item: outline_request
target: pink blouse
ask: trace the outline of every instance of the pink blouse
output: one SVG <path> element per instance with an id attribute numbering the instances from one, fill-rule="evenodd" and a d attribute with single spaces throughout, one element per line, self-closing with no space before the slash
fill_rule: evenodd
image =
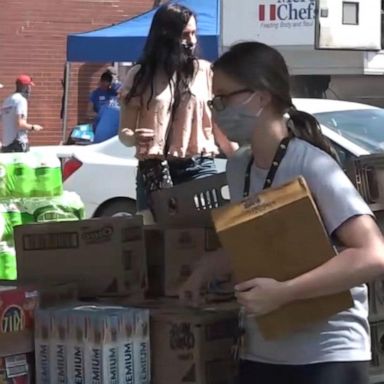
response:
<path id="1" fill-rule="evenodd" d="M 163 76 L 155 77 L 153 97 L 148 107 L 147 101 L 151 92 L 146 90 L 141 104 L 140 97 L 131 98 L 129 106 L 138 110 L 137 127 L 127 127 L 134 130 L 138 128 L 154 128 L 154 140 L 146 144 L 136 144 L 136 155 L 138 159 L 157 158 L 163 158 L 167 131 L 169 126 L 169 146 L 168 157 L 185 158 L 200 155 L 214 157 L 218 152 L 218 148 L 215 143 L 215 131 L 210 110 L 206 102 L 212 98 L 212 90 L 211 85 L 212 73 L 210 63 L 199 59 L 199 67 L 190 85 L 191 94 L 183 94 L 174 119 L 170 127 L 172 96 L 171 87 Z M 126 94 L 132 86 L 133 79 L 141 66 L 137 65 L 130 69 L 122 87 L 122 95 Z"/>

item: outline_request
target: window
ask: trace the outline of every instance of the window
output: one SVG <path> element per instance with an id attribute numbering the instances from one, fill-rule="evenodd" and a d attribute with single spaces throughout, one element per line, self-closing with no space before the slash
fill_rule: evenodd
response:
<path id="1" fill-rule="evenodd" d="M 335 150 L 337 154 L 342 168 L 345 168 L 347 162 L 354 158 L 355 156 L 353 155 L 348 151 L 339 145 L 332 141 L 331 140 L 331 144 L 332 146 Z"/>
<path id="2" fill-rule="evenodd" d="M 355 2 L 343 2 L 342 17 L 342 21 L 343 25 L 358 25 L 359 23 L 359 3 Z"/>
<path id="3" fill-rule="evenodd" d="M 314 114 L 321 124 L 332 130 L 355 144 L 371 153 L 384 153 L 384 109 L 376 108 L 368 108 L 366 109 L 361 109 L 329 112 L 319 113 Z"/>

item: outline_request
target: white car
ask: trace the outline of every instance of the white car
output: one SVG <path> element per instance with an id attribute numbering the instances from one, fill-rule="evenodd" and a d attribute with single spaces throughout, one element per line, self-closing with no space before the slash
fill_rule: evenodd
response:
<path id="1" fill-rule="evenodd" d="M 136 185 L 136 173 L 137 161 L 134 156 L 136 149 L 127 147 L 120 143 L 117 136 L 102 143 L 85 146 L 53 146 L 35 147 L 31 150 L 54 151 L 63 161 L 63 170 L 64 186 L 66 190 L 78 192 L 86 206 L 86 217 L 108 216 L 131 213 L 135 213 Z M 384 151 L 384 110 L 368 105 L 335 100 L 315 99 L 295 99 L 294 103 L 298 109 L 315 115 L 321 124 L 323 133 L 329 138 L 337 151 L 342 162 L 350 158 Z M 218 171 L 225 171 L 225 159 L 216 159 Z"/>

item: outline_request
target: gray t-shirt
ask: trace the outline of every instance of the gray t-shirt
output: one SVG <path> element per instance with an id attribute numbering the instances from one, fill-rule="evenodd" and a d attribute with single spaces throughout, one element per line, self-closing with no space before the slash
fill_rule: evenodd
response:
<path id="1" fill-rule="evenodd" d="M 6 98 L 0 110 L 0 120 L 2 124 L 2 142 L 3 146 L 7 146 L 13 142 L 17 137 L 20 142 L 27 143 L 28 141 L 28 135 L 27 130 L 23 129 L 19 129 L 17 125 L 17 120 L 18 116 L 23 116 L 26 120 L 28 112 L 28 104 L 26 98 L 19 93 L 15 93 L 10 96 Z"/>
<path id="2" fill-rule="evenodd" d="M 241 355 L 243 359 L 267 363 L 295 365 L 334 361 L 366 361 L 371 359 L 369 334 L 367 289 L 365 284 L 351 289 L 354 302 L 354 307 L 333 316 L 326 321 L 309 327 L 307 329 L 275 341 L 266 341 L 260 334 L 254 318 L 246 317 L 245 326 L 247 335 L 245 345 Z M 272 186 L 278 186 L 301 175 L 305 178 L 320 211 L 327 231 L 330 236 L 340 225 L 353 216 L 366 214 L 372 215 L 371 211 L 337 163 L 324 152 L 304 141 L 296 138 L 291 140 L 286 154 L 277 171 Z M 241 201 L 243 194 L 245 171 L 251 155 L 249 148 L 243 148 L 227 163 L 227 177 L 232 201 Z M 251 171 L 250 193 L 256 193 L 262 190 L 268 170 L 257 168 L 253 165 Z"/>

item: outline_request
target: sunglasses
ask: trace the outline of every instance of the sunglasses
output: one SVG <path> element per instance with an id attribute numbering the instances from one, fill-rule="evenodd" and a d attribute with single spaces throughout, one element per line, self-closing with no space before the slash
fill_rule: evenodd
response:
<path id="1" fill-rule="evenodd" d="M 227 107 L 229 99 L 234 96 L 237 95 L 245 93 L 254 93 L 254 90 L 248 88 L 244 88 L 236 91 L 234 91 L 224 95 L 217 95 L 212 98 L 214 99 L 209 100 L 207 103 L 210 109 L 213 110 L 218 111 L 222 111 Z"/>

